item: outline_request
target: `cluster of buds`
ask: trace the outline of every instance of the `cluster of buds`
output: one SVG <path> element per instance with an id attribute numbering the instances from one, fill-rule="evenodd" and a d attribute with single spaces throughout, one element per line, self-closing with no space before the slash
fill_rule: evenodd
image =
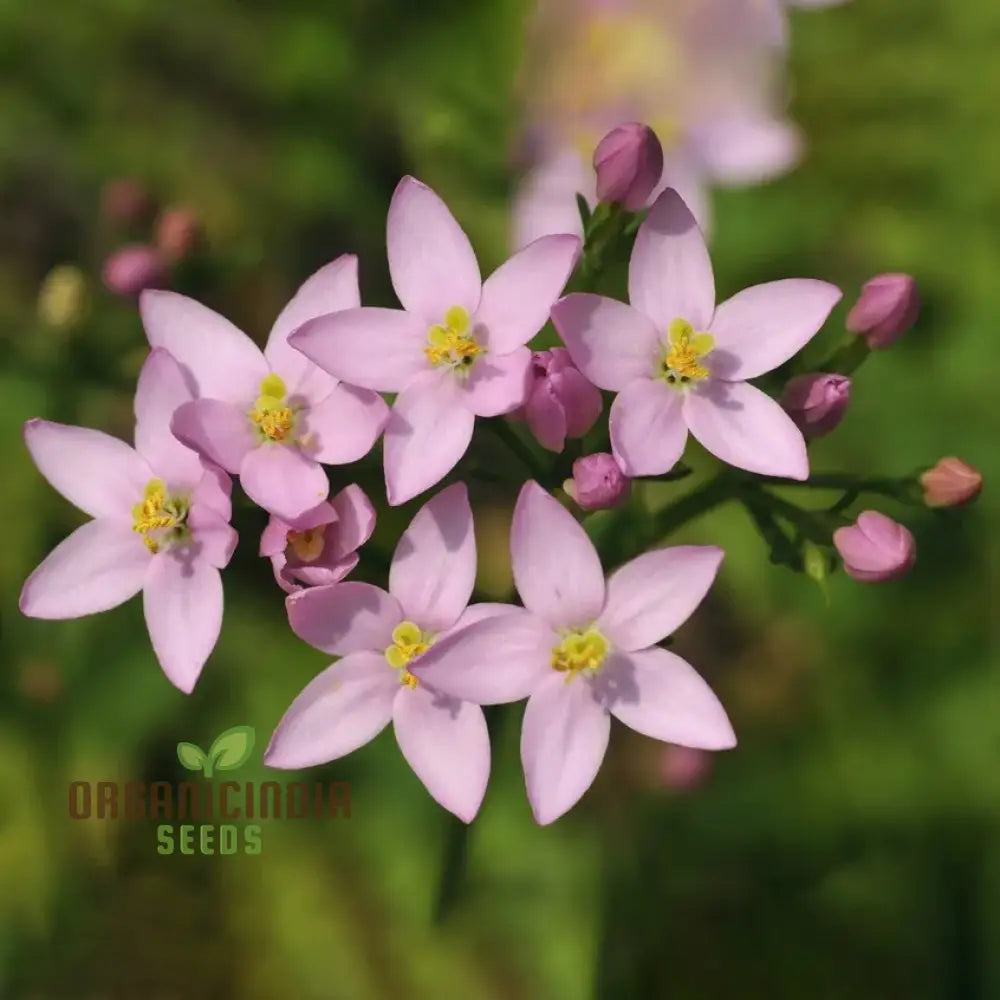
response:
<path id="1" fill-rule="evenodd" d="M 102 280 L 108 290 L 121 297 L 136 298 L 143 290 L 169 287 L 172 268 L 191 254 L 196 248 L 201 238 L 201 225 L 197 212 L 186 206 L 168 206 L 157 214 L 154 201 L 147 190 L 135 179 L 125 178 L 108 182 L 102 194 L 101 202 L 103 218 L 114 231 L 149 234 L 145 240 L 125 242 L 107 255 L 102 270 Z"/>

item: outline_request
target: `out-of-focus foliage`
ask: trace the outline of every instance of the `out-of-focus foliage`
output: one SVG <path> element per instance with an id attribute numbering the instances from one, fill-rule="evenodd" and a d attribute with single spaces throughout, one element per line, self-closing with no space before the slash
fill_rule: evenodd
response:
<path id="1" fill-rule="evenodd" d="M 797 174 L 766 188 L 717 196 L 714 248 L 720 294 L 778 276 L 818 276 L 840 283 L 849 299 L 871 273 L 896 269 L 917 275 L 927 304 L 917 330 L 858 372 L 851 410 L 838 432 L 813 446 L 814 467 L 901 473 L 954 452 L 984 470 L 988 483 L 978 506 L 966 512 L 887 511 L 908 520 L 920 545 L 916 570 L 899 583 L 869 588 L 836 576 L 829 606 L 803 578 L 767 564 L 765 547 L 737 512 L 724 508 L 688 528 L 682 538 L 724 544 L 728 555 L 712 600 L 680 634 L 677 645 L 716 684 L 742 739 L 703 787 L 683 794 L 655 788 L 659 746 L 618 729 L 604 773 L 578 809 L 550 829 L 533 826 L 518 771 L 516 708 L 495 743 L 493 784 L 473 832 L 466 889 L 450 921 L 430 924 L 447 821 L 400 758 L 389 731 L 368 748 L 315 774 L 352 781 L 352 819 L 265 824 L 260 857 L 159 857 L 152 824 L 69 821 L 68 780 L 183 779 L 173 745 L 250 723 L 262 743 L 294 695 L 326 661 L 287 631 L 280 593 L 247 535 L 229 575 L 224 636 L 193 697 L 180 695 L 157 670 L 136 602 L 98 618 L 54 624 L 21 619 L 15 602 L 26 573 L 79 521 L 33 469 L 21 442 L 21 422 L 35 415 L 130 433 L 130 390 L 145 344 L 135 309 L 98 288 L 99 263 L 118 237 L 96 219 L 100 188 L 110 176 L 137 176 L 162 200 L 195 206 L 211 249 L 183 276 L 184 286 L 260 337 L 297 281 L 342 251 L 360 252 L 365 298 L 390 304 L 382 243 L 385 211 L 397 177 L 410 171 L 438 188 L 467 227 L 487 268 L 503 258 L 517 120 L 514 86 L 527 0 L 293 0 L 278 5 L 246 0 L 0 1 L 0 438 L 4 459 L 0 561 L 0 995 L 18 1000 L 485 998 L 821 998 L 971 1000 L 1000 993 L 1000 800 L 1000 679 L 990 574 L 997 562 L 996 330 L 1000 321 L 998 8 L 989 0 L 864 0 L 825 12 L 793 12 L 793 116 L 805 127 L 810 153 Z M 89 281 L 89 305 L 75 325 L 43 323 L 36 310 L 41 281 L 59 264 L 80 265 Z M 504 496 L 476 490 L 485 592 L 504 595 Z M 382 517 L 374 543 L 389 552 L 412 509 Z M 646 491 L 662 504 L 689 485 Z M 829 326 L 839 336 L 847 303 Z"/>

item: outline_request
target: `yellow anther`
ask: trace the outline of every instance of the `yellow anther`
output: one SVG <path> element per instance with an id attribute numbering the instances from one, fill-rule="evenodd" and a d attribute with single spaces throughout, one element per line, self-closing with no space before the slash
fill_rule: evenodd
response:
<path id="1" fill-rule="evenodd" d="M 416 688 L 419 679 L 407 669 L 408 664 L 427 650 L 433 641 L 433 636 L 424 632 L 413 622 L 405 621 L 397 625 L 392 634 L 393 644 L 386 648 L 384 652 L 385 658 L 390 667 L 400 672 L 400 682 L 411 688 Z"/>
<path id="2" fill-rule="evenodd" d="M 298 558 L 304 562 L 311 563 L 318 559 L 322 554 L 325 543 L 325 533 L 326 525 L 321 525 L 301 531 L 289 531 L 286 536 L 287 543 Z"/>
<path id="3" fill-rule="evenodd" d="M 428 345 L 425 349 L 425 354 L 433 366 L 447 365 L 454 367 L 464 367 L 470 365 L 483 350 L 469 333 L 471 322 L 468 312 L 460 306 L 453 306 L 446 311 L 444 324 L 430 327 L 427 336 Z"/>
<path id="4" fill-rule="evenodd" d="M 668 332 L 670 347 L 662 361 L 662 374 L 668 383 L 673 384 L 694 382 L 706 378 L 711 372 L 699 363 L 700 359 L 712 351 L 714 347 L 714 338 L 708 333 L 696 332 L 690 323 L 682 319 L 674 319 L 670 325 Z"/>
<path id="5" fill-rule="evenodd" d="M 160 539 L 153 537 L 151 532 L 161 533 L 183 528 L 187 510 L 185 501 L 167 496 L 165 483 L 159 479 L 153 479 L 148 482 L 144 490 L 144 499 L 132 507 L 133 531 L 142 534 L 145 546 L 154 554 L 160 550 Z"/>
<path id="6" fill-rule="evenodd" d="M 260 394 L 249 417 L 263 437 L 274 442 L 284 442 L 295 428 L 295 412 L 286 404 L 286 383 L 277 375 L 272 373 L 265 377 L 260 383 Z"/>
<path id="7" fill-rule="evenodd" d="M 585 631 L 576 631 L 568 633 L 561 643 L 552 649 L 551 662 L 552 669 L 567 673 L 567 682 L 581 672 L 594 673 L 601 667 L 610 649 L 607 639 L 597 629 L 589 629 Z"/>

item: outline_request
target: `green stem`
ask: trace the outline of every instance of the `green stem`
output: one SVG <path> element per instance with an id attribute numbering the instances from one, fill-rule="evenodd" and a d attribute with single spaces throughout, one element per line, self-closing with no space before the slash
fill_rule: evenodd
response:
<path id="1" fill-rule="evenodd" d="M 863 337 L 853 335 L 844 343 L 817 368 L 818 371 L 851 375 L 867 358 L 872 351 Z"/>
<path id="2" fill-rule="evenodd" d="M 754 479 L 757 483 L 787 487 L 826 489 L 839 489 L 857 494 L 867 493 L 900 498 L 913 483 L 912 477 L 880 477 L 862 478 L 848 473 L 813 474 L 805 481 L 791 480 L 779 477 L 759 476 Z"/>
<path id="3" fill-rule="evenodd" d="M 662 510 L 653 518 L 652 529 L 654 537 L 649 540 L 651 544 L 661 539 L 689 521 L 728 500 L 733 498 L 738 492 L 738 485 L 729 474 L 727 470 L 723 470 L 714 478 Z"/>
<path id="4" fill-rule="evenodd" d="M 484 421 L 485 426 L 489 427 L 498 439 L 514 454 L 530 473 L 533 478 L 543 484 L 547 483 L 549 476 L 549 471 L 538 460 L 533 452 L 510 426 L 503 417 Z"/>

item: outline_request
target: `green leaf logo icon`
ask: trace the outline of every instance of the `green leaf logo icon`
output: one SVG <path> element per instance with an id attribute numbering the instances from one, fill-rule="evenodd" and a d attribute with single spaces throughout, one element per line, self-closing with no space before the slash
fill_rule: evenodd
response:
<path id="1" fill-rule="evenodd" d="M 177 753 L 180 763 L 187 769 L 193 771 L 201 771 L 207 762 L 207 758 L 205 754 L 197 745 L 187 742 L 180 742 L 177 746 Z"/>
<path id="2" fill-rule="evenodd" d="M 251 756 L 255 741 L 255 730 L 250 726 L 243 725 L 233 727 L 220 734 L 213 742 L 207 754 L 197 745 L 187 742 L 180 742 L 177 746 L 177 753 L 180 763 L 189 770 L 202 772 L 206 778 L 212 778 L 214 771 L 232 771 L 242 766 Z"/>

